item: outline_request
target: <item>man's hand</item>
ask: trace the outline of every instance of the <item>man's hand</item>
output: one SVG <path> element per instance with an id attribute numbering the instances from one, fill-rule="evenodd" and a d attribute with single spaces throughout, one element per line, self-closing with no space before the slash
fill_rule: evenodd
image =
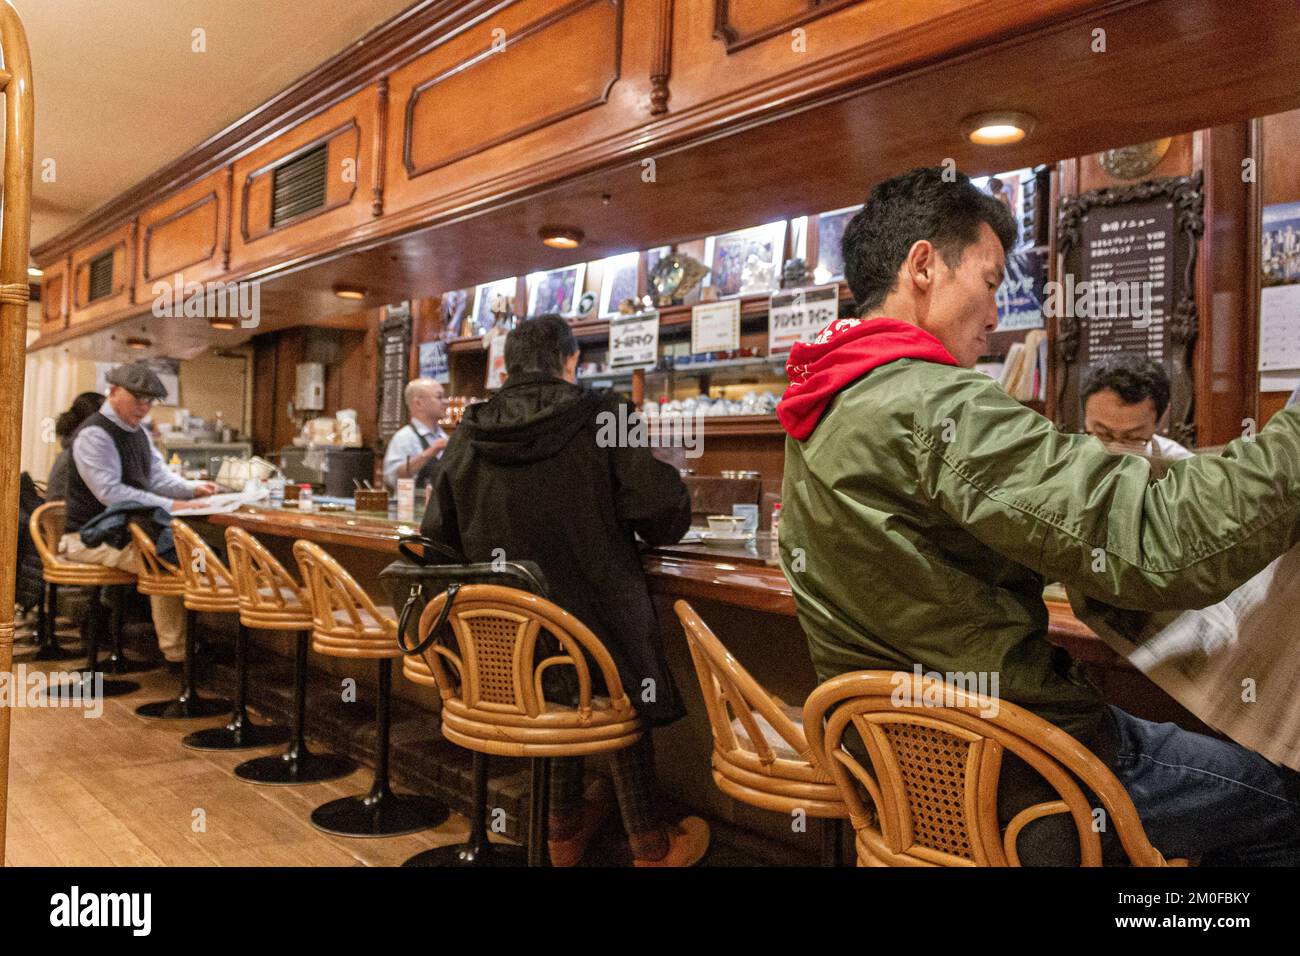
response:
<path id="1" fill-rule="evenodd" d="M 215 483 L 207 481 L 201 481 L 196 483 L 193 491 L 195 497 L 203 497 L 215 494 L 220 490 Z"/>

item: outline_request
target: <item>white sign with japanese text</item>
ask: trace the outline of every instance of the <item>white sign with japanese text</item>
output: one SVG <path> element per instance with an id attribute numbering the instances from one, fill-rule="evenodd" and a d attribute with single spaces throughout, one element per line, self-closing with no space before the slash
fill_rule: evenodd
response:
<path id="1" fill-rule="evenodd" d="M 822 286 L 781 291 L 771 294 L 769 305 L 769 354 L 788 351 L 794 343 L 811 341 L 818 332 L 838 316 L 839 285 L 831 284 Z"/>
<path id="2" fill-rule="evenodd" d="M 635 315 L 611 317 L 609 329 L 609 353 L 608 364 L 612 368 L 651 364 L 656 362 L 658 353 L 659 313 L 655 311 Z"/>

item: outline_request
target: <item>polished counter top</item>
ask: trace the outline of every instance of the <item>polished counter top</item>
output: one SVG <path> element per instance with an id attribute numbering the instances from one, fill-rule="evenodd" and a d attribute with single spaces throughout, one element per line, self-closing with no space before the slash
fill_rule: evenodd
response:
<path id="1" fill-rule="evenodd" d="M 669 546 L 644 549 L 643 563 L 651 591 L 668 596 L 710 601 L 761 612 L 795 617 L 795 604 L 791 588 L 779 566 L 766 558 L 770 544 L 770 533 L 759 532 L 755 541 L 744 547 L 716 547 L 690 540 Z M 246 506 L 235 512 L 209 516 L 206 520 L 221 526 L 238 526 L 254 534 L 294 538 L 396 555 L 400 538 L 419 532 L 419 521 L 400 522 L 391 513 L 339 511 L 301 513 L 292 508 Z M 1076 618 L 1066 602 L 1048 599 L 1049 633 L 1053 640 L 1067 647 L 1076 657 L 1095 662 L 1113 661 L 1116 655 L 1085 625 Z"/>

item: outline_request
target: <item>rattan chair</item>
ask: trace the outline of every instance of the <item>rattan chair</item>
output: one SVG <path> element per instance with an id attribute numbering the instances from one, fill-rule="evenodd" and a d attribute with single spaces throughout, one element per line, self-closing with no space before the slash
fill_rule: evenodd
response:
<path id="1" fill-rule="evenodd" d="M 391 607 L 378 607 L 339 563 L 316 544 L 299 539 L 292 548 L 308 593 L 313 615 L 311 635 L 313 651 L 328 656 L 376 661 L 378 674 L 376 762 L 372 787 L 367 795 L 339 798 L 314 809 L 311 819 L 314 826 L 326 832 L 344 836 L 373 837 L 401 835 L 435 827 L 447 819 L 450 810 L 442 803 L 424 795 L 399 795 L 391 790 L 389 778 L 392 661 L 402 654 L 397 642 L 397 623 Z"/>
<path id="2" fill-rule="evenodd" d="M 455 649 L 437 641 L 429 643 L 421 657 L 407 656 L 403 671 L 416 683 L 434 682 L 442 701 L 442 734 L 447 740 L 481 754 L 531 758 L 532 766 L 528 853 L 530 866 L 546 864 L 547 758 L 584 756 L 615 751 L 635 744 L 645 730 L 624 690 L 612 658 L 596 636 L 575 617 L 548 600 L 522 590 L 494 585 L 468 585 L 458 588 L 447 619 L 455 638 Z M 573 667 L 579 688 L 576 707 L 543 699 L 543 675 L 549 667 Z M 446 590 L 429 603 L 422 615 L 419 629 L 422 642 L 434 630 L 449 596 Z M 437 848 L 406 861 L 408 865 L 443 865 L 462 861 L 448 857 L 455 848 Z M 594 694 L 590 660 L 594 662 L 607 691 L 607 697 Z M 480 830 L 486 806 L 476 806 L 474 826 Z M 544 630 L 558 645 L 552 654 L 541 639 Z M 491 848 L 509 862 L 507 851 Z"/>
<path id="3" fill-rule="evenodd" d="M 1094 828 L 1094 811 L 1079 784 L 1095 793 L 1131 864 L 1139 866 L 1186 865 L 1186 861 L 1168 861 L 1149 843 L 1131 798 L 1110 770 L 1072 736 L 1020 707 L 908 672 L 864 671 L 844 674 L 821 685 L 808 699 L 804 712 L 805 733 L 816 757 L 834 778 L 849 809 L 860 866 L 1020 866 L 1016 840 L 1026 824 L 1049 815 L 1068 814 L 1075 824 L 1082 866 L 1102 865 L 1101 840 Z M 1003 754 L 1009 751 L 1037 771 L 1061 799 L 1034 804 L 1015 815 L 1003 830 L 998 821 L 997 797 Z M 865 748 L 872 772 L 844 744 L 845 732 L 852 726 Z M 867 793 L 876 811 L 871 813 L 861 797 Z M 944 706 L 929 702 L 938 697 Z"/>
<path id="4" fill-rule="evenodd" d="M 65 502 L 60 500 L 43 504 L 35 509 L 29 520 L 29 531 L 42 561 L 45 594 L 41 603 L 43 611 L 40 619 L 41 645 L 36 656 L 38 660 L 58 660 L 77 656 L 59 647 L 56 636 L 57 594 L 59 585 L 95 588 L 95 607 L 103 587 L 127 587 L 136 583 L 136 576 L 126 571 L 89 563 L 72 561 L 59 554 L 58 545 L 64 531 Z M 94 682 L 96 674 L 102 674 L 102 666 L 98 656 L 102 624 L 102 616 L 93 612 L 87 630 L 87 675 L 81 680 Z M 138 690 L 139 684 L 132 681 L 102 680 L 102 696 L 118 696 Z M 114 647 L 120 646 L 122 631 L 122 603 L 119 598 L 112 612 L 111 631 Z"/>
<path id="5" fill-rule="evenodd" d="M 173 720 L 202 718 L 217 715 L 231 709 L 231 702 L 223 698 L 204 698 L 199 694 L 195 683 L 197 616 L 198 612 L 237 613 L 238 604 L 232 578 L 215 553 L 188 525 L 174 518 L 171 525 L 178 561 L 175 567 L 160 559 L 152 541 L 136 527 L 132 525 L 142 568 L 149 567 L 144 593 L 174 595 L 175 581 L 180 577 L 185 611 L 185 655 L 181 689 L 177 699 L 147 703 L 136 708 L 136 715 L 149 719 Z"/>
<path id="6" fill-rule="evenodd" d="M 178 557 L 182 549 L 189 555 L 189 563 L 201 563 L 204 571 L 183 575 L 188 582 L 192 576 L 202 587 L 191 588 L 193 595 L 187 604 L 187 609 L 239 614 L 235 656 L 236 678 L 236 693 L 230 719 L 225 726 L 194 731 L 182 739 L 182 745 L 190 749 L 205 751 L 244 750 L 281 743 L 288 738 L 288 729 L 280 726 L 254 723 L 247 713 L 247 696 L 249 643 L 248 632 L 242 616 L 243 601 L 238 591 L 238 575 L 233 566 L 236 555 L 230 554 L 232 567 L 228 570 L 213 550 L 185 522 L 173 521 L 173 533 L 178 542 Z M 234 590 L 233 603 L 229 589 L 233 584 Z M 186 624 L 194 625 L 192 616 Z"/>
<path id="7" fill-rule="evenodd" d="M 237 766 L 234 774 L 247 781 L 266 785 L 295 785 L 333 780 L 350 774 L 356 767 L 352 761 L 333 753 L 311 753 L 305 735 L 309 640 L 313 620 L 311 605 L 305 591 L 266 547 L 252 535 L 242 529 L 229 527 L 225 531 L 228 556 L 238 595 L 240 621 L 243 627 L 256 630 L 291 631 L 296 633 L 292 725 L 288 745 L 284 753 L 252 759 Z"/>
<path id="8" fill-rule="evenodd" d="M 831 776 L 812 761 L 811 749 L 804 736 L 802 713 L 766 690 L 738 662 L 685 600 L 678 600 L 673 607 L 685 631 L 713 733 L 712 776 L 720 791 L 735 799 L 758 808 L 789 816 L 800 813 L 823 820 L 821 855 L 824 865 L 841 866 L 842 822 L 850 814 Z"/>

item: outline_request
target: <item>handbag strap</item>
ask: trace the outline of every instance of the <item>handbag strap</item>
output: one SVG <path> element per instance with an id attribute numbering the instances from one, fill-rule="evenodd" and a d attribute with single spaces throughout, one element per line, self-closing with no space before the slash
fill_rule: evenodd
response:
<path id="1" fill-rule="evenodd" d="M 424 535 L 407 535 L 398 540 L 398 551 L 414 564 L 426 567 L 438 564 L 466 564 L 464 557 L 451 547 Z M 430 560 L 428 552 L 433 551 L 441 560 Z"/>
<path id="2" fill-rule="evenodd" d="M 421 593 L 421 585 L 413 584 L 410 588 L 407 599 L 399 615 L 397 630 L 397 642 L 400 650 L 407 656 L 422 654 L 425 649 L 436 640 L 437 636 L 448 620 L 452 607 L 461 585 L 454 582 L 447 587 L 445 601 L 436 620 L 430 629 L 427 637 L 413 648 L 408 648 L 404 641 L 410 615 Z"/>

